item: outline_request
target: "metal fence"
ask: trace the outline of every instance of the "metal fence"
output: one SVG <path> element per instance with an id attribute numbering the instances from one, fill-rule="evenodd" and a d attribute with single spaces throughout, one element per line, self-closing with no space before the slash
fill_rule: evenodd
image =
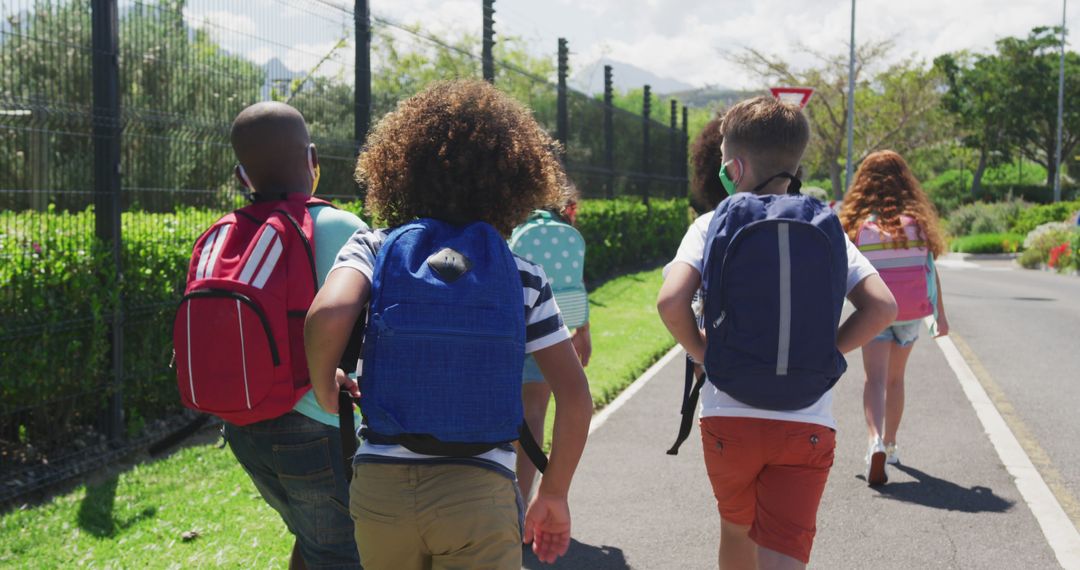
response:
<path id="1" fill-rule="evenodd" d="M 486 76 L 533 109 L 536 118 L 565 144 L 567 169 L 587 198 L 686 196 L 686 109 L 680 128 L 677 107 L 643 109 L 643 116 L 613 107 L 610 83 L 603 99 L 568 89 L 565 42 L 546 70 L 527 69 L 500 58 L 489 11 L 482 38 L 450 41 L 369 13 L 368 1 L 345 3 L 321 0 L 1 0 L 0 19 L 0 503 L 107 462 L 166 435 L 194 417 L 180 408 L 170 367 L 172 314 L 181 289 L 192 242 L 216 217 L 241 203 L 231 172 L 235 162 L 227 135 L 232 118 L 246 105 L 269 98 L 289 102 L 305 115 L 321 155 L 321 196 L 342 201 L 358 201 L 362 192 L 353 179 L 355 156 L 371 123 L 432 79 Z"/>

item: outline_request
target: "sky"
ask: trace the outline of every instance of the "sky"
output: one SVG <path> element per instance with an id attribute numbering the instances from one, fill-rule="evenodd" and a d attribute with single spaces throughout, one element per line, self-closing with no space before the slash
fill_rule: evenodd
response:
<path id="1" fill-rule="evenodd" d="M 852 7 L 848 0 L 495 0 L 496 34 L 522 36 L 535 54 L 554 56 L 557 37 L 567 37 L 571 51 L 571 70 L 584 69 L 601 57 L 631 63 L 654 73 L 700 87 L 758 88 L 759 83 L 730 60 L 730 55 L 748 47 L 783 56 L 799 67 L 814 62 L 805 48 L 826 53 L 847 53 Z M 955 50 L 990 51 L 996 38 L 1026 35 L 1034 26 L 1059 24 L 1063 13 L 1060 0 L 856 0 L 856 43 L 890 39 L 894 42 L 893 61 L 913 57 L 929 60 L 938 55 Z M 277 56 L 293 70 L 312 66 L 345 34 L 350 23 L 343 12 L 327 7 L 325 2 L 351 7 L 351 0 L 321 0 L 190 0 L 187 10 L 192 23 L 237 33 L 222 34 L 228 50 L 242 52 L 260 63 Z M 372 14 L 403 23 L 415 23 L 438 34 L 480 33 L 481 0 L 370 0 Z M 351 50 L 338 50 L 322 72 L 329 73 L 352 64 Z M 1080 3 L 1074 3 L 1066 21 L 1071 29 L 1080 29 Z M 253 40 L 271 30 L 274 42 Z"/>

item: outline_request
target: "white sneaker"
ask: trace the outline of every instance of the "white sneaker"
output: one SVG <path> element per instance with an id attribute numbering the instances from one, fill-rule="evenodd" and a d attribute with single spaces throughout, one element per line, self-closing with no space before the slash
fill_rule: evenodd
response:
<path id="1" fill-rule="evenodd" d="M 877 486 L 885 484 L 888 480 L 886 472 L 886 450 L 879 436 L 869 446 L 866 458 L 866 479 L 869 486 Z"/>
<path id="2" fill-rule="evenodd" d="M 885 446 L 886 456 L 886 463 L 890 465 L 895 465 L 900 463 L 897 446 L 894 442 L 893 444 L 888 444 Z"/>

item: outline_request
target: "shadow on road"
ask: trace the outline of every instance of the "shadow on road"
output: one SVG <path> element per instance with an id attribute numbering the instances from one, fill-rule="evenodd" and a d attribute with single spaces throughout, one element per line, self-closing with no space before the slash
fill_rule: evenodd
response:
<path id="1" fill-rule="evenodd" d="M 946 480 L 935 477 L 913 467 L 898 464 L 891 467 L 913 477 L 917 481 L 892 483 L 877 488 L 878 493 L 887 498 L 938 509 L 971 513 L 1000 513 L 1008 511 L 1013 506 L 1014 502 L 999 497 L 989 488 L 981 486 L 966 488 Z"/>
<path id="2" fill-rule="evenodd" d="M 582 543 L 572 539 L 567 554 L 559 559 L 553 564 L 544 564 L 538 560 L 529 548 L 524 549 L 522 568 L 530 570 L 586 569 L 593 570 L 626 570 L 630 568 L 627 564 L 623 553 L 621 549 L 609 546 L 594 546 Z"/>

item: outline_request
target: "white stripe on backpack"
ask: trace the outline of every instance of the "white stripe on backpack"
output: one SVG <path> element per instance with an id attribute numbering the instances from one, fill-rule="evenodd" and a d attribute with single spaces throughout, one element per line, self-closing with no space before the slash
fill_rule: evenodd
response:
<path id="1" fill-rule="evenodd" d="M 270 226 L 266 226 L 246 264 L 238 280 L 242 283 L 250 284 L 252 277 L 260 264 L 273 238 L 277 236 L 276 230 Z"/>

